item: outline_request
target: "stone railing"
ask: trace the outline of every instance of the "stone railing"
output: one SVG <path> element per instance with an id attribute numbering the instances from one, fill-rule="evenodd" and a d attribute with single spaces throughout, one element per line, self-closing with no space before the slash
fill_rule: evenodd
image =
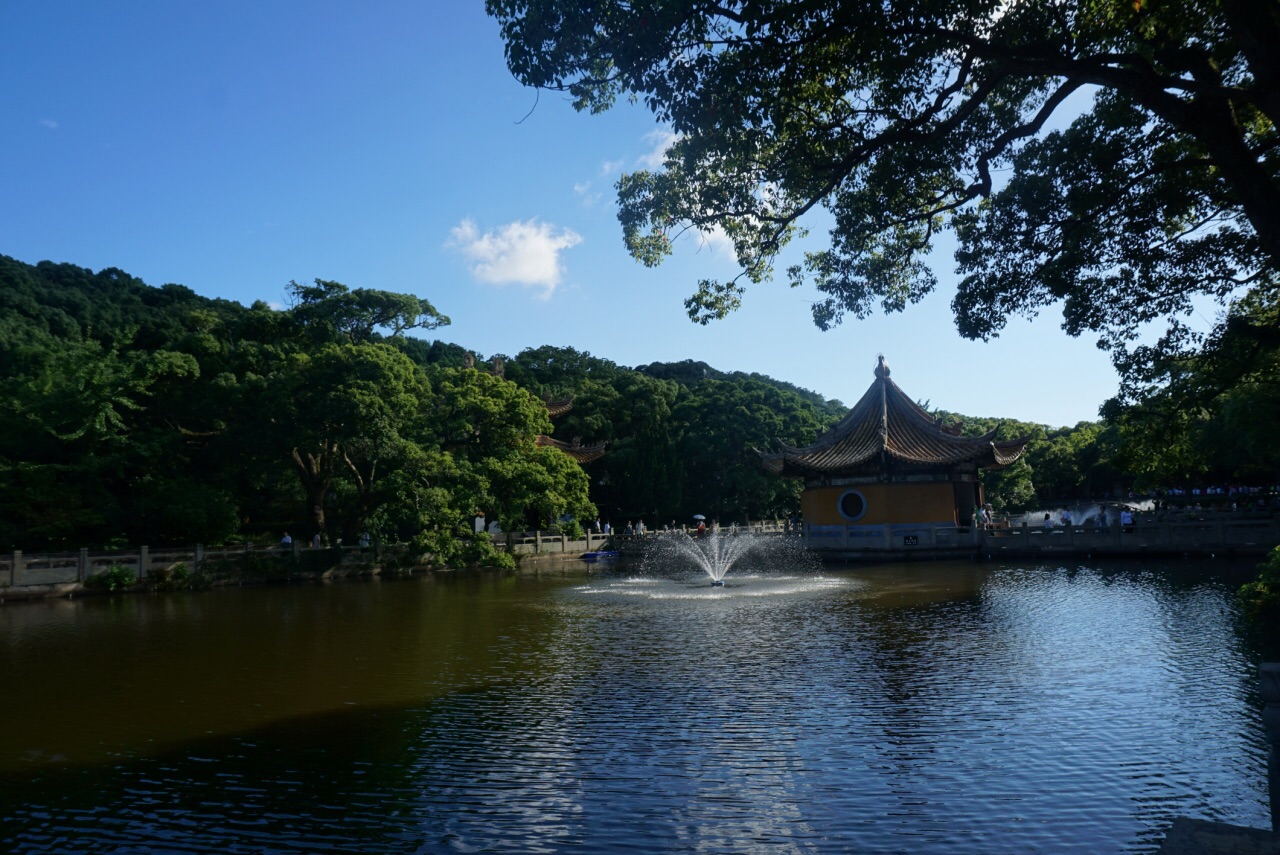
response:
<path id="1" fill-rule="evenodd" d="M 517 555 L 525 556 L 544 555 L 566 555 L 577 556 L 586 553 L 608 549 L 612 535 L 588 532 L 583 538 L 571 539 L 564 535 L 546 533 L 541 531 L 533 531 L 494 535 L 495 544 Z"/>
<path id="2" fill-rule="evenodd" d="M 657 530 L 646 528 L 643 534 L 626 534 L 616 530 L 608 534 L 589 532 L 582 538 L 570 539 L 565 536 L 538 531 L 494 535 L 495 543 L 518 555 L 580 555 L 622 546 L 641 546 L 648 540 L 672 535 L 691 536 L 696 533 L 696 527 L 684 526 L 672 528 L 668 526 Z M 755 534 L 780 535 L 793 531 L 784 521 L 770 520 L 720 526 L 719 535 Z"/>
<path id="3" fill-rule="evenodd" d="M 158 571 L 184 564 L 194 573 L 199 572 L 205 563 L 241 560 L 248 554 L 270 557 L 299 556 L 314 549 L 295 542 L 267 547 L 242 544 L 211 548 L 199 544 L 186 547 L 155 549 L 143 546 L 128 550 L 105 551 L 82 548 L 75 552 L 28 554 L 18 551 L 0 555 L 0 589 L 52 585 L 72 585 L 85 582 L 94 576 L 119 568 L 127 570 L 138 580 L 145 580 Z M 324 547 L 328 551 L 339 550 L 344 557 L 372 549 L 372 547 Z"/>
<path id="4" fill-rule="evenodd" d="M 1045 527 L 1025 525 L 1008 528 L 985 529 L 981 531 L 980 547 L 983 554 L 1055 552 L 1090 552 L 1099 554 L 1188 553 L 1210 554 L 1227 553 L 1262 555 L 1280 543 L 1280 525 L 1274 517 L 1258 518 L 1224 518 L 1193 520 L 1170 518 L 1154 522 L 1142 522 L 1129 525 Z"/>
<path id="5" fill-rule="evenodd" d="M 204 563 L 243 559 L 247 553 L 263 557 L 298 557 L 316 550 L 296 541 L 290 544 L 263 546 L 241 544 L 212 548 L 201 545 L 158 549 L 145 546 L 124 550 L 91 550 L 86 547 L 73 552 L 28 554 L 18 551 L 0 555 L 0 589 L 41 586 L 73 585 L 83 583 L 96 575 L 118 568 L 128 570 L 136 580 L 146 580 L 154 571 L 185 563 L 191 572 L 198 572 Z M 616 532 L 609 534 L 590 532 L 580 538 L 570 539 L 562 535 L 539 531 L 494 535 L 495 545 L 522 556 L 546 556 L 559 555 L 577 557 L 587 553 L 611 549 L 617 542 L 639 542 L 671 532 L 649 530 L 643 535 L 626 536 Z M 786 523 L 779 521 L 754 521 L 720 528 L 722 534 L 751 533 L 780 534 L 788 530 Z M 326 552 L 340 550 L 343 562 L 359 559 L 357 553 L 376 551 L 374 546 L 319 547 Z M 694 528 L 685 526 L 679 530 L 692 535 Z M 388 546 L 391 551 L 404 547 Z"/>
<path id="6" fill-rule="evenodd" d="M 1274 518 L 1221 518 L 1204 520 L 1166 519 L 1162 521 L 1129 525 L 1096 526 L 1092 525 L 1043 527 L 1025 524 L 1019 526 L 982 528 L 939 524 L 809 525 L 805 527 L 806 545 L 817 550 L 858 553 L 927 551 L 970 552 L 990 557 L 1061 552 L 1104 554 L 1224 554 L 1263 555 L 1280 543 L 1280 523 Z"/>

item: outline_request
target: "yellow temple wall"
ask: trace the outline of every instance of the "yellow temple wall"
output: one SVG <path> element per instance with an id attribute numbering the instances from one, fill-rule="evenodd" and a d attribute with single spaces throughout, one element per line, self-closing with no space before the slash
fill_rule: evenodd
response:
<path id="1" fill-rule="evenodd" d="M 946 525 L 955 524 L 955 498 L 954 485 L 950 482 L 926 482 L 922 483 L 878 483 L 805 489 L 801 498 L 802 515 L 807 523 L 817 525 L 872 525 L 906 523 L 936 523 Z M 845 492 L 856 489 L 866 499 L 866 511 L 858 520 L 851 522 L 841 515 L 837 504 Z"/>

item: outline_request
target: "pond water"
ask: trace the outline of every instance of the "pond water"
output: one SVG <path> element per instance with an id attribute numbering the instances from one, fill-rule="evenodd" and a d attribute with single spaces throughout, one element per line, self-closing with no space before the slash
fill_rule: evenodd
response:
<path id="1" fill-rule="evenodd" d="M 1256 689 L 1256 655 L 1238 635 L 1232 595 L 1248 566 L 1180 563 L 1083 566 L 933 563 L 728 573 L 721 589 L 685 569 L 621 567 L 547 574 L 459 574 L 381 581 L 51 601 L 0 606 L 0 848 L 13 853 L 287 853 L 586 852 L 955 853 L 1152 852 L 1175 815 L 1267 827 L 1265 755 Z"/>

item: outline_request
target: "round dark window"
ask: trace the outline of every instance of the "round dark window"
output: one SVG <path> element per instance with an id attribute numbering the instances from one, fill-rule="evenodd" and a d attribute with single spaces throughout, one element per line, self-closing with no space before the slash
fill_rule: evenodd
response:
<path id="1" fill-rule="evenodd" d="M 838 509 L 842 517 L 849 521 L 857 521 L 866 513 L 867 505 L 865 497 L 858 490 L 851 490 L 843 493 L 839 498 Z"/>

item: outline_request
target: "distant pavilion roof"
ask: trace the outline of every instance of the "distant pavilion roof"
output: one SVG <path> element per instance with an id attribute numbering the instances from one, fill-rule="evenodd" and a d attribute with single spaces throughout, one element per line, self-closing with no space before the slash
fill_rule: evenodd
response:
<path id="1" fill-rule="evenodd" d="M 544 435 L 537 435 L 536 442 L 539 446 L 555 448 L 570 456 L 580 464 L 589 463 L 604 456 L 606 444 L 602 443 L 590 446 L 585 446 L 563 442 Z"/>
<path id="2" fill-rule="evenodd" d="M 1011 464 L 1023 454 L 1028 438 L 998 441 L 994 430 L 980 437 L 960 437 L 958 428 L 944 425 L 907 396 L 890 377 L 889 366 L 882 355 L 875 370 L 875 381 L 844 418 L 808 447 L 795 448 L 779 442 L 781 452 L 761 455 L 765 468 L 775 474 L 801 476 L 882 474 L 891 469 L 899 471 L 935 471 L 968 464 L 981 468 L 998 468 Z"/>
<path id="3" fill-rule="evenodd" d="M 545 405 L 547 409 L 549 417 L 553 419 L 559 418 L 572 410 L 573 406 L 573 396 L 566 398 L 553 400 L 549 398 L 544 400 Z"/>
<path id="4" fill-rule="evenodd" d="M 591 446 L 582 446 L 579 440 L 575 440 L 572 444 L 560 441 L 545 435 L 537 435 L 535 441 L 538 446 L 556 448 L 568 455 L 580 464 L 589 463 L 604 456 L 606 444 L 602 443 Z M 550 418 L 554 419 L 564 416 L 573 409 L 573 396 L 560 399 L 552 399 L 548 396 L 543 402 Z M 492 360 L 490 374 L 501 378 L 505 376 L 505 367 L 503 357 L 495 356 Z M 475 356 L 469 352 L 464 355 L 464 367 L 475 369 Z"/>
<path id="5" fill-rule="evenodd" d="M 564 442 L 545 435 L 538 435 L 535 440 L 538 446 L 556 448 L 568 455 L 580 464 L 590 463 L 604 456 L 606 448 L 606 443 L 600 443 L 590 446 L 583 446 L 578 438 L 574 439 L 573 443 Z M 559 418 L 572 410 L 573 406 L 573 396 L 560 399 L 552 399 L 548 397 L 544 401 L 549 417 L 553 419 Z"/>

